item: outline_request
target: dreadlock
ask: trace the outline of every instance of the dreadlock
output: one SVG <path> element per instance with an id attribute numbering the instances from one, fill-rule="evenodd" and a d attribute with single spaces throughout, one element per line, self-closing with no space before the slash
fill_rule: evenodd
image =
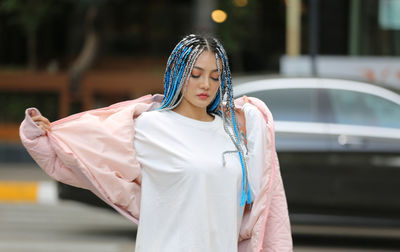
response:
<path id="1" fill-rule="evenodd" d="M 250 187 L 248 183 L 247 168 L 247 164 L 244 157 L 244 144 L 243 137 L 239 131 L 233 98 L 231 75 L 229 67 L 227 55 L 221 43 L 216 38 L 205 36 L 191 34 L 183 38 L 175 47 L 168 60 L 164 77 L 164 97 L 159 109 L 164 110 L 169 110 L 173 109 L 179 105 L 185 93 L 187 81 L 195 63 L 200 54 L 204 51 L 209 51 L 215 54 L 217 64 L 219 80 L 219 88 L 216 96 L 213 100 L 207 107 L 207 113 L 220 115 L 222 118 L 225 132 L 229 135 L 237 150 L 229 151 L 225 151 L 222 156 L 224 166 L 225 164 L 225 155 L 231 153 L 238 153 L 242 168 L 243 180 L 241 203 L 243 207 L 246 203 L 250 204 L 252 200 L 251 197 Z"/>

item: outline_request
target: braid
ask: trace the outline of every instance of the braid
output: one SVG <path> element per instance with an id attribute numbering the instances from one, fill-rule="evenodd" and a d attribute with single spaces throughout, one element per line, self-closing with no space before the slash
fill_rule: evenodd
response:
<path id="1" fill-rule="evenodd" d="M 238 153 L 242 168 L 243 186 L 241 201 L 241 206 L 251 203 L 251 195 L 248 182 L 247 165 L 244 155 L 244 145 L 243 136 L 239 131 L 233 98 L 231 78 L 227 55 L 221 43 L 215 38 L 206 37 L 191 34 L 185 37 L 176 45 L 167 62 L 164 78 L 164 97 L 159 110 L 169 110 L 173 109 L 179 105 L 186 90 L 186 85 L 195 63 L 200 54 L 205 50 L 209 51 L 214 53 L 216 58 L 218 71 L 219 87 L 217 94 L 211 103 L 207 107 L 207 113 L 220 115 L 222 117 L 224 130 L 229 136 L 237 150 L 229 151 L 225 151 L 222 155 L 223 163 L 225 166 L 225 154 Z"/>
<path id="2" fill-rule="evenodd" d="M 228 65 L 226 53 L 222 46 L 217 40 L 217 44 L 219 44 L 220 50 L 219 50 L 223 63 L 223 71 L 225 72 L 224 76 L 225 76 L 227 82 L 226 86 L 227 90 L 226 95 L 226 107 L 224 111 L 223 109 L 223 114 L 226 119 L 230 117 L 229 124 L 234 131 L 234 132 L 229 131 L 227 127 L 224 125 L 225 130 L 232 140 L 236 147 L 241 163 L 242 167 L 243 179 L 242 178 L 243 191 L 241 201 L 241 205 L 245 205 L 247 197 L 247 203 L 251 204 L 251 194 L 248 183 L 247 164 L 244 158 L 243 140 L 243 136 L 239 133 L 239 129 L 236 118 L 236 113 L 234 104 L 233 99 L 233 95 L 230 70 Z M 231 153 L 231 151 L 227 151 L 229 152 L 224 152 L 224 154 Z"/>

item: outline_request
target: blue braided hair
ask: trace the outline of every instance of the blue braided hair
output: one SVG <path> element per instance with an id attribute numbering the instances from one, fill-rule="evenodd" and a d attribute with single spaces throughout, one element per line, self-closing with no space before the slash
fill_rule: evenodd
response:
<path id="1" fill-rule="evenodd" d="M 183 38 L 174 48 L 167 62 L 164 78 L 164 96 L 159 110 L 169 110 L 173 109 L 179 105 L 185 93 L 187 82 L 193 69 L 195 63 L 200 54 L 204 51 L 209 51 L 215 54 L 219 76 L 219 88 L 217 94 L 211 103 L 207 107 L 207 113 L 212 114 L 216 114 L 222 117 L 225 132 L 229 135 L 237 150 L 229 151 L 224 151 L 222 158 L 225 166 L 225 154 L 238 153 L 242 168 L 243 187 L 242 189 L 241 206 L 252 203 L 251 195 L 247 172 L 247 163 L 245 159 L 245 151 L 243 135 L 239 131 L 233 98 L 231 75 L 229 67 L 227 55 L 221 43 L 214 37 L 191 34 Z"/>

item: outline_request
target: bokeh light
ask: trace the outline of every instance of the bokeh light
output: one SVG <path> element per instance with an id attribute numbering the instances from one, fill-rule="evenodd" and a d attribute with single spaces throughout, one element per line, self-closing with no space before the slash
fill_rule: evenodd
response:
<path id="1" fill-rule="evenodd" d="M 248 0 L 234 0 L 234 4 L 238 7 L 244 7 L 248 4 Z"/>
<path id="2" fill-rule="evenodd" d="M 227 16 L 227 13 L 225 11 L 221 10 L 214 10 L 211 14 L 212 20 L 217 23 L 222 23 L 226 20 Z"/>

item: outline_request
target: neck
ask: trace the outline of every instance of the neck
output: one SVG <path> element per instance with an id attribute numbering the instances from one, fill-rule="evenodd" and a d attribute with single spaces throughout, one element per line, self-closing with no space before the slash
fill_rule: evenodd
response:
<path id="1" fill-rule="evenodd" d="M 207 113 L 206 109 L 196 108 L 187 108 L 186 106 L 185 110 L 182 106 L 179 106 L 175 108 L 174 107 L 173 111 L 179 114 L 189 118 L 201 121 L 211 121 L 215 118 L 214 117 Z"/>

